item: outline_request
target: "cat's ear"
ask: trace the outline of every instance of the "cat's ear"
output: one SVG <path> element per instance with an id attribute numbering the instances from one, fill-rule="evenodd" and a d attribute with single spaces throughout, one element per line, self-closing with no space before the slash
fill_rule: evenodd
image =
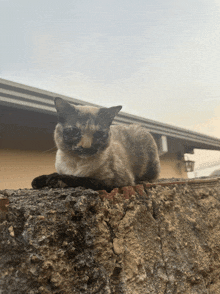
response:
<path id="1" fill-rule="evenodd" d="M 57 111 L 58 115 L 58 120 L 62 123 L 69 114 L 74 114 L 75 110 L 74 106 L 70 104 L 66 101 L 61 98 L 57 97 L 55 98 L 54 99 L 55 107 Z"/>
<path id="2" fill-rule="evenodd" d="M 119 112 L 122 108 L 122 106 L 113 106 L 115 107 L 105 108 L 101 108 L 99 111 L 98 117 L 100 121 L 102 124 L 106 124 L 110 126 L 115 117 Z"/>
<path id="3" fill-rule="evenodd" d="M 109 116 L 109 118 L 113 120 L 115 117 L 119 112 L 122 108 L 122 106 L 113 106 L 115 107 L 111 107 L 107 109 L 108 111 L 107 112 Z"/>
<path id="4" fill-rule="evenodd" d="M 55 97 L 54 100 L 55 107 L 58 113 L 60 112 L 64 113 L 69 111 L 69 110 L 72 106 L 66 101 L 59 97 Z"/>

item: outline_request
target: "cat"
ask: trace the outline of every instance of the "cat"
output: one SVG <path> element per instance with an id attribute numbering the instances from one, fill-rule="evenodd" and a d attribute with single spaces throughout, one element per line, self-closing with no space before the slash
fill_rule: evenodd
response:
<path id="1" fill-rule="evenodd" d="M 154 181 L 159 177 L 160 165 L 157 146 L 151 134 L 143 126 L 134 124 L 128 125 L 113 125 L 112 122 L 123 106 L 118 106 L 107 108 L 101 108 L 90 106 L 83 106 L 70 104 L 61 98 L 55 97 L 54 101 L 58 116 L 58 121 L 54 133 L 54 138 L 57 149 L 55 166 L 58 173 L 40 176 L 34 179 L 32 183 L 33 188 L 41 188 L 45 186 L 55 187 L 59 186 L 60 180 L 66 186 L 76 187 L 81 186 L 98 190 L 104 189 L 110 192 L 114 187 L 133 186 L 143 181 Z"/>

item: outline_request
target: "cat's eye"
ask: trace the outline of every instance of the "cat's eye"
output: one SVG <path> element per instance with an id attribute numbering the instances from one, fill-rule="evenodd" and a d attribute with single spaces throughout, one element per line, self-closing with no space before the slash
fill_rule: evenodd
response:
<path id="1" fill-rule="evenodd" d="M 79 128 L 73 127 L 69 128 L 65 128 L 63 131 L 63 136 L 64 140 L 68 141 L 76 139 L 80 137 L 81 136 L 81 132 Z"/>

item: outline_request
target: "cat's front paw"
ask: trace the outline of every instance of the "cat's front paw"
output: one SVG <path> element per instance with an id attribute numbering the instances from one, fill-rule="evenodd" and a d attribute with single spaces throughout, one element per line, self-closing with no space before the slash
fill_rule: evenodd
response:
<path id="1" fill-rule="evenodd" d="M 46 175 L 43 175 L 39 176 L 33 179 L 31 184 L 34 190 L 35 189 L 40 189 L 46 186 L 47 186 L 46 181 L 47 181 L 47 177 L 49 176 Z"/>
<path id="2" fill-rule="evenodd" d="M 50 187 L 51 188 L 64 188 L 68 186 L 63 180 L 62 182 L 63 177 L 66 177 L 62 175 L 57 174 L 59 173 L 53 173 L 55 174 L 48 175 L 48 177 L 46 181 L 46 186 Z"/>
<path id="3" fill-rule="evenodd" d="M 34 190 L 35 189 L 40 189 L 44 187 L 57 187 L 57 184 L 59 175 L 56 173 L 52 173 L 54 174 L 46 175 L 42 175 L 35 178 L 33 180 L 31 184 Z"/>

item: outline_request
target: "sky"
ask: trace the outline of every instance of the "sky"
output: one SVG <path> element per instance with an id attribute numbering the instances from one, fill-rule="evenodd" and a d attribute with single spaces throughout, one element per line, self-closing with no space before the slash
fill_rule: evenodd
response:
<path id="1" fill-rule="evenodd" d="M 123 111 L 150 119 L 220 138 L 220 0 L 107 0 L 31 0 L 0 0 L 0 36 L 1 40 L 0 53 L 0 77 L 6 79 L 36 87 L 104 106 L 123 105 Z M 208 161 L 220 162 L 220 151 L 202 151 L 196 150 L 194 155 L 188 156 L 196 161 L 196 167 L 200 166 Z"/>

